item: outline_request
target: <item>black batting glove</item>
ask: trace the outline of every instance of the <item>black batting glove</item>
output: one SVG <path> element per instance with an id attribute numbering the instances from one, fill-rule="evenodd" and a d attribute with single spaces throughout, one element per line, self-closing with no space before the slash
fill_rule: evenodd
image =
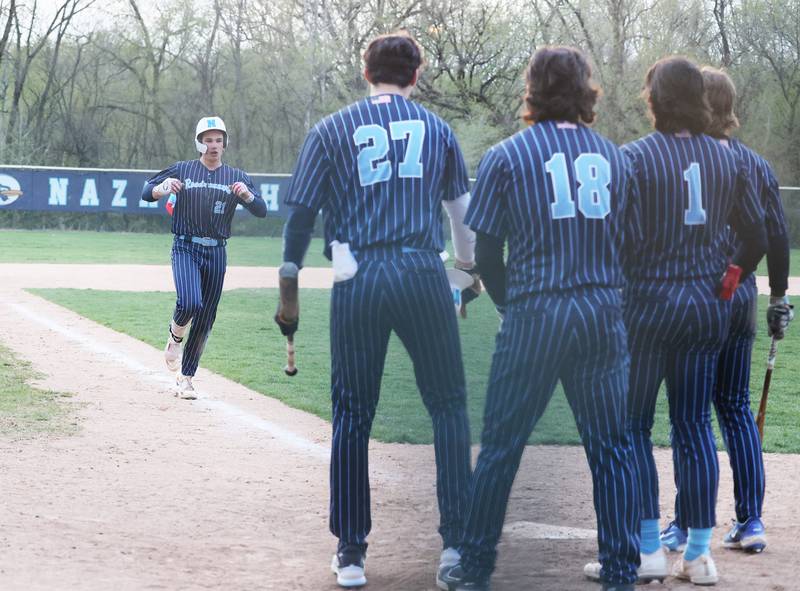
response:
<path id="1" fill-rule="evenodd" d="M 473 278 L 473 284 L 461 291 L 461 309 L 460 313 L 462 318 L 466 318 L 466 306 L 480 295 L 482 288 L 480 280 L 480 275 L 476 265 L 472 264 L 463 263 L 457 260 L 454 265 L 454 267 L 467 273 Z"/>
<path id="2" fill-rule="evenodd" d="M 298 329 L 299 320 L 299 316 L 292 321 L 288 321 L 283 318 L 281 312 L 280 303 L 278 309 L 274 317 L 274 320 L 278 326 L 282 334 L 287 337 L 293 336 Z"/>
<path id="3" fill-rule="evenodd" d="M 769 305 L 767 309 L 766 315 L 768 327 L 768 335 L 778 340 L 784 339 L 785 331 L 794 316 L 793 307 L 786 296 L 780 297 L 771 296 Z"/>

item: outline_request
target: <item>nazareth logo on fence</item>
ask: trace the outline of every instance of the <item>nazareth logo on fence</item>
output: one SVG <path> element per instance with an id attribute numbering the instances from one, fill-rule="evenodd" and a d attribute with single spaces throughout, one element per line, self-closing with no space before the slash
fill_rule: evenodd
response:
<path id="1" fill-rule="evenodd" d="M 0 206 L 4 206 L 12 203 L 18 199 L 23 193 L 17 180 L 10 175 L 0 174 Z"/>

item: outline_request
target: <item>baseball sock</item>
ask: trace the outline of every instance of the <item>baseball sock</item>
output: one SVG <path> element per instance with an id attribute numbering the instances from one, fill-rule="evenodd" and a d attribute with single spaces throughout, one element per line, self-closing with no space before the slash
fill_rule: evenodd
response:
<path id="1" fill-rule="evenodd" d="M 640 530 L 641 541 L 640 548 L 642 554 L 651 554 L 656 552 L 660 549 L 661 545 L 659 534 L 659 519 L 641 519 Z"/>
<path id="2" fill-rule="evenodd" d="M 709 552 L 712 533 L 712 528 L 692 528 L 690 527 L 688 531 L 688 541 L 684 556 L 684 560 L 693 560 L 700 556 Z"/>
<path id="3" fill-rule="evenodd" d="M 183 337 L 188 327 L 188 324 L 184 326 L 177 325 L 173 319 L 170 323 L 170 333 L 172 338 L 176 343 L 180 343 L 183 339 Z"/>

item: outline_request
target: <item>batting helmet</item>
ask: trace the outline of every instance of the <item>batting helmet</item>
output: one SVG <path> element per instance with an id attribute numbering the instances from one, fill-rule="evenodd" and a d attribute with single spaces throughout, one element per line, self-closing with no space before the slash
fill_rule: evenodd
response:
<path id="1" fill-rule="evenodd" d="M 208 116 L 199 120 L 196 127 L 195 140 L 196 148 L 201 154 L 205 154 L 207 150 L 207 146 L 201 142 L 201 137 L 204 132 L 213 130 L 217 130 L 223 132 L 223 145 L 226 149 L 228 145 L 228 135 L 224 121 L 219 116 Z"/>

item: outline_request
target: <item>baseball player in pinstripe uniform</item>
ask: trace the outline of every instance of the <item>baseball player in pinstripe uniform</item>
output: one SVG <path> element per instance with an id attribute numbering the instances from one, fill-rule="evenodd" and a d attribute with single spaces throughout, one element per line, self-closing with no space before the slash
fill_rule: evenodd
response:
<path id="1" fill-rule="evenodd" d="M 764 467 L 758 430 L 750 407 L 749 386 L 752 348 L 755 336 L 757 295 L 755 276 L 751 275 L 737 290 L 733 299 L 730 331 L 720 354 L 713 400 L 729 456 L 734 480 L 736 519 L 731 530 L 724 540 L 724 546 L 759 552 L 766 546 L 766 538 L 761 516 L 764 494 Z M 732 150 L 746 163 L 751 190 L 757 195 L 766 213 L 766 228 L 768 240 L 767 258 L 771 293 L 767 316 L 769 335 L 780 339 L 793 314 L 786 295 L 789 269 L 789 245 L 785 220 L 776 178 L 769 164 L 757 154 L 729 135 L 739 125 L 733 109 L 736 98 L 735 86 L 727 73 L 705 66 L 702 70 L 707 97 L 712 111 L 711 122 L 707 134 L 718 139 Z M 683 499 L 679 494 L 676 498 L 675 519 L 661 534 L 661 543 L 671 550 L 684 550 L 687 538 Z M 739 244 L 731 232 L 731 255 Z"/>
<path id="2" fill-rule="evenodd" d="M 326 254 L 332 257 L 335 276 L 331 299 L 332 413 L 333 431 L 330 472 L 330 531 L 340 540 L 331 565 L 340 586 L 351 587 L 366 584 L 364 565 L 371 522 L 367 451 L 370 431 L 379 396 L 379 389 L 390 332 L 395 331 L 411 357 L 419 390 L 433 423 L 442 552 L 440 561 L 455 561 L 470 473 L 469 427 L 465 404 L 465 381 L 456 316 L 440 253 L 444 246 L 440 217 L 443 204 L 450 215 L 458 265 L 469 270 L 474 262 L 474 235 L 462 223 L 469 200 L 467 172 L 460 149 L 448 124 L 409 98 L 422 60 L 418 44 L 406 34 L 392 34 L 372 40 L 363 57 L 371 95 L 321 120 L 307 135 L 285 201 L 293 208 L 284 231 L 284 260 L 301 268 L 317 212 L 321 209 L 325 220 Z M 285 335 L 297 327 L 282 325 L 280 308 L 276 319 Z"/>
<path id="3" fill-rule="evenodd" d="M 498 335 L 489 378 L 480 453 L 474 472 L 459 565 L 439 571 L 438 587 L 452 591 L 489 589 L 509 494 L 525 445 L 561 379 L 583 441 L 593 481 L 600 563 L 591 568 L 605 589 L 632 589 L 637 578 L 639 506 L 629 436 L 625 423 L 629 358 L 622 316 L 622 250 L 635 233 L 629 214 L 635 198 L 631 166 L 617 146 L 585 125 L 592 122 L 598 90 L 591 82 L 591 69 L 580 51 L 564 47 L 544 47 L 535 53 L 527 71 L 526 120 L 535 124 L 491 148 L 481 160 L 467 221 L 477 234 L 476 256 L 484 285 L 504 318 Z M 508 268 L 503 261 L 503 246 L 508 240 Z"/>
<path id="4" fill-rule="evenodd" d="M 667 562 L 659 537 L 658 477 L 652 451 L 651 431 L 659 385 L 666 380 L 675 464 L 689 540 L 683 557 L 674 565 L 673 574 L 697 584 L 715 584 L 719 578 L 708 548 L 715 517 L 719 469 L 711 423 L 711 406 L 719 356 L 730 326 L 732 294 L 740 276 L 754 270 L 766 247 L 762 208 L 757 197 L 747 190 L 747 167 L 735 152 L 703 134 L 711 117 L 699 68 L 684 58 L 670 57 L 653 64 L 646 77 L 645 94 L 656 131 L 623 147 L 633 164 L 641 198 L 636 204 L 643 231 L 642 239 L 626 260 L 625 317 L 631 353 L 630 391 L 628 408 L 642 499 L 641 547 L 643 561 L 666 570 Z M 728 265 L 727 239 L 729 222 L 736 231 L 742 245 Z"/>
<path id="5" fill-rule="evenodd" d="M 172 232 L 175 236 L 171 254 L 173 274 L 177 293 L 177 300 L 165 349 L 165 360 L 168 368 L 176 373 L 176 396 L 193 400 L 196 396 L 192 383 L 201 355 L 214 322 L 218 303 L 221 295 L 226 267 L 226 245 L 236 207 L 240 203 L 251 213 L 259 217 L 266 217 L 266 204 L 245 172 L 222 163 L 222 156 L 228 145 L 228 135 L 223 121 L 219 116 L 201 118 L 196 127 L 195 142 L 200 159 L 178 162 L 148 179 L 143 189 L 142 200 L 155 201 L 174 194 L 175 200 L 172 221 Z M 189 334 L 185 335 L 191 323 Z"/>

